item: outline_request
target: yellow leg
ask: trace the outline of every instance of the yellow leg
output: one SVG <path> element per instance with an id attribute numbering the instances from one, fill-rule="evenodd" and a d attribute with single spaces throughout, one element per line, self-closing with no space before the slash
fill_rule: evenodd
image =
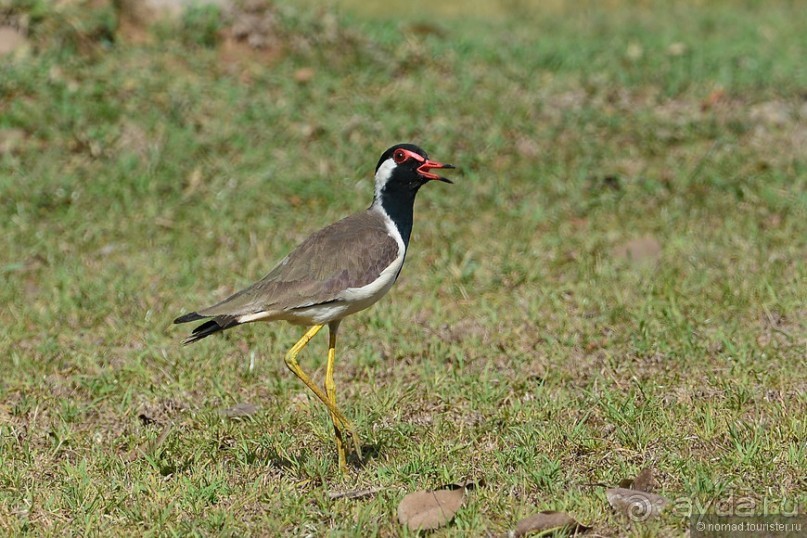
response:
<path id="1" fill-rule="evenodd" d="M 288 352 L 285 357 L 286 366 L 328 407 L 334 423 L 334 427 L 342 431 L 345 431 L 352 437 L 357 454 L 361 459 L 361 453 L 359 441 L 354 428 L 344 415 L 332 401 L 328 395 L 324 394 L 320 388 L 315 385 L 308 375 L 303 372 L 297 361 L 297 356 L 304 346 L 322 329 L 323 325 L 315 325 L 310 328 Z M 329 365 L 330 363 L 331 351 L 329 348 Z M 340 460 L 345 456 L 340 453 Z"/>
<path id="2" fill-rule="evenodd" d="M 336 333 L 339 325 L 339 321 L 329 323 L 329 340 L 328 357 L 326 371 L 325 386 L 326 394 L 331 403 L 336 407 L 336 388 L 334 378 L 335 351 L 336 343 Z M 336 445 L 337 449 L 339 465 L 340 469 L 344 472 L 348 470 L 344 451 L 342 435 L 342 426 L 338 418 L 331 412 L 332 421 L 334 428 Z"/>

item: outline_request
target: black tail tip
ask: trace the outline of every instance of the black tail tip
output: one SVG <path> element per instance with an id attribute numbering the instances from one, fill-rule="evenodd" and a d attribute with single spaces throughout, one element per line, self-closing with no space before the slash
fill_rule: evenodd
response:
<path id="1" fill-rule="evenodd" d="M 223 322 L 215 320 L 210 320 L 195 328 L 190 336 L 183 340 L 183 345 L 188 345 L 225 329 L 232 325 L 232 323 Z"/>
<path id="2" fill-rule="evenodd" d="M 206 317 L 201 315 L 196 312 L 192 312 L 187 314 L 186 314 L 176 318 L 173 322 L 174 324 L 178 324 L 196 321 L 204 319 Z"/>

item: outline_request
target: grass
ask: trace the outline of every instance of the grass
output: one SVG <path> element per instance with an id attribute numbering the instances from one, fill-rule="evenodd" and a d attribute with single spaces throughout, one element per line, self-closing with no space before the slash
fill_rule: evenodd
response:
<path id="1" fill-rule="evenodd" d="M 538 509 L 565 510 L 603 535 L 680 536 L 690 514 L 751 499 L 758 507 L 806 509 L 807 357 L 807 204 L 805 36 L 797 2 L 637 2 L 584 3 L 585 8 L 512 2 L 501 12 L 444 8 L 433 18 L 417 4 L 407 13 L 353 7 L 280 8 L 276 50 L 229 54 L 208 12 L 149 30 L 147 40 L 119 37 L 115 15 L 27 1 L 16 13 L 28 13 L 29 49 L 0 60 L 0 361 L 0 529 L 6 534 L 173 535 L 405 535 L 394 514 L 403 493 L 472 477 L 486 479 L 440 536 L 499 534 Z M 354 420 L 369 458 L 349 478 L 338 474 L 327 415 L 285 368 L 281 357 L 301 332 L 288 325 L 249 326 L 183 349 L 178 344 L 186 331 L 169 323 L 178 313 L 215 301 L 259 277 L 309 232 L 370 203 L 372 169 L 380 152 L 398 141 L 415 141 L 437 159 L 460 164 L 455 186 L 429 185 L 419 194 L 411 254 L 391 296 L 343 324 L 336 379 L 344 411 Z M 614 485 L 647 465 L 656 468 L 660 492 L 675 503 L 658 521 L 632 522 L 610 510 L 599 483 Z M 327 339 L 319 336 L 300 359 L 321 381 Z M 259 408 L 243 421 L 224 418 L 219 411 L 245 401 Z M 330 500 L 330 491 L 385 487 L 370 498 Z"/>

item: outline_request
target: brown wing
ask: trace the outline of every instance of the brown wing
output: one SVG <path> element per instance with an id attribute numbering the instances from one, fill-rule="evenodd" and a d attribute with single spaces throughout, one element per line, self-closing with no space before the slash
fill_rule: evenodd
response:
<path id="1" fill-rule="evenodd" d="M 368 210 L 352 215 L 314 233 L 296 248 L 260 281 L 213 306 L 198 312 L 203 317 L 225 316 L 238 316 L 266 311 L 277 312 L 333 301 L 346 289 L 364 286 L 373 282 L 398 256 L 398 243 L 388 234 L 383 218 L 380 214 Z"/>

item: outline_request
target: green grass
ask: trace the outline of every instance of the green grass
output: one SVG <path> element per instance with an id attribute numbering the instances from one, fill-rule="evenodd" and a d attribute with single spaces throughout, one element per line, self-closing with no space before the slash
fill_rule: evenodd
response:
<path id="1" fill-rule="evenodd" d="M 604 535 L 682 535 L 688 523 L 686 507 L 747 500 L 806 510 L 807 416 L 807 163 L 806 36 L 796 2 L 634 2 L 534 5 L 512 1 L 506 10 L 444 8 L 433 17 L 417 3 L 407 12 L 359 11 L 355 2 L 314 12 L 284 6 L 279 19 L 282 52 L 230 58 L 220 50 L 211 13 L 197 13 L 181 25 L 156 27 L 145 44 L 115 38 L 115 15 L 28 3 L 32 44 L 27 53 L 0 59 L 0 526 L 2 534 L 175 535 L 399 535 L 396 507 L 405 492 L 473 477 L 486 479 L 440 536 L 498 534 L 538 509 L 564 510 Z M 187 329 L 170 325 L 175 315 L 212 302 L 261 276 L 309 232 L 370 203 L 372 169 L 380 152 L 399 141 L 415 141 L 437 159 L 461 165 L 455 186 L 429 185 L 419 195 L 411 250 L 399 283 L 378 306 L 343 322 L 337 370 L 340 403 L 359 429 L 367 459 L 349 478 L 338 474 L 327 413 L 286 369 L 281 358 L 301 330 L 281 324 L 244 327 L 184 349 L 178 345 Z M 660 493 L 677 504 L 656 522 L 632 522 L 610 511 L 599 483 L 614 485 L 649 464 L 657 470 Z M 305 350 L 300 363 L 322 381 L 327 338 L 320 336 Z M 641 237 L 659 246 L 644 260 L 633 260 L 623 251 Z M 241 402 L 256 404 L 260 411 L 239 422 L 218 412 Z M 385 487 L 370 498 L 329 500 L 329 491 Z M 302 67 L 315 70 L 308 84 L 294 79 Z"/>

